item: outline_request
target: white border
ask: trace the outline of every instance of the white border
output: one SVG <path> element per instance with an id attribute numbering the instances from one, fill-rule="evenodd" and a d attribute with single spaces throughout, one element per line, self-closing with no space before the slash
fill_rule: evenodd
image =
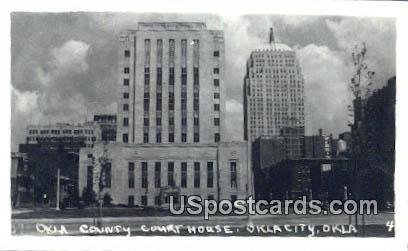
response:
<path id="1" fill-rule="evenodd" d="M 7 3 L 2 2 L 1 19 L 1 68 L 1 92 L 0 104 L 3 121 L 1 125 L 2 139 L 0 143 L 0 152 L 3 165 L 0 169 L 0 199 L 1 203 L 0 212 L 0 249 L 59 250 L 87 250 L 92 249 L 115 250 L 130 250 L 141 249 L 152 250 L 175 249 L 189 250 L 230 249 L 250 250 L 256 248 L 296 250 L 407 250 L 408 236 L 407 218 L 408 210 L 408 187 L 407 170 L 408 156 L 405 152 L 404 145 L 407 141 L 408 127 L 407 122 L 408 98 L 408 62 L 408 35 L 408 3 L 403 2 L 363 1 L 354 2 L 328 1 L 284 1 L 280 2 L 252 0 L 244 3 L 211 0 L 197 1 L 157 1 L 152 0 L 140 2 L 135 0 L 102 2 L 98 1 L 71 0 L 62 2 L 53 0 L 43 1 L 23 1 L 15 0 Z M 243 14 L 298 14 L 321 15 L 347 15 L 397 17 L 397 120 L 395 193 L 396 191 L 396 222 L 397 226 L 396 237 L 387 239 L 377 238 L 360 239 L 356 238 L 297 238 L 233 237 L 229 238 L 209 237 L 205 238 L 195 237 L 128 237 L 16 237 L 10 236 L 10 205 L 9 201 L 10 179 L 10 65 L 10 11 L 51 12 L 76 11 L 164 12 L 212 13 L 227 16 L 235 16 Z"/>

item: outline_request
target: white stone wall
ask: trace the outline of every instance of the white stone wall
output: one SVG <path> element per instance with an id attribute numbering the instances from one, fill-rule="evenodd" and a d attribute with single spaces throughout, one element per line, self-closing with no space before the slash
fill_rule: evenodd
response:
<path id="1" fill-rule="evenodd" d="M 204 25 L 198 25 L 194 23 L 183 23 L 183 25 L 176 25 L 172 23 L 151 25 L 143 25 L 135 30 L 123 31 L 120 37 L 118 87 L 119 92 L 118 107 L 118 122 L 117 141 L 122 142 L 122 134 L 128 133 L 129 143 L 143 143 L 143 124 L 144 112 L 143 107 L 145 55 L 145 39 L 150 39 L 150 80 L 149 143 L 156 143 L 156 109 L 157 43 L 157 39 L 162 39 L 163 43 L 162 76 L 162 143 L 168 143 L 168 97 L 169 63 L 169 39 L 175 39 L 175 84 L 174 88 L 175 100 L 175 128 L 174 133 L 175 143 L 181 143 L 181 40 L 187 38 L 187 142 L 193 142 L 194 135 L 193 102 L 193 47 L 192 43 L 194 39 L 199 39 L 199 77 L 200 93 L 199 97 L 200 137 L 200 143 L 214 143 L 214 133 L 218 132 L 223 137 L 225 115 L 225 84 L 223 80 L 225 72 L 225 53 L 223 32 L 216 30 L 207 30 Z M 213 81 L 214 77 L 220 79 L 220 87 L 214 87 Z M 129 117 L 129 126 L 123 127 L 123 117 Z M 220 126 L 214 126 L 214 117 L 220 117 Z M 214 111 L 214 103 L 220 103 L 220 112 Z M 123 86 L 123 78 L 129 78 L 129 86 Z M 129 103 L 129 111 L 123 111 L 123 103 Z M 130 50 L 130 58 L 124 57 L 124 50 Z M 214 99 L 214 92 L 220 92 L 220 100 Z M 123 99 L 123 92 L 129 92 L 129 99 Z M 130 74 L 124 74 L 124 67 L 129 67 Z M 215 67 L 219 68 L 219 74 L 212 73 Z M 221 56 L 215 58 L 213 54 L 217 50 Z"/>
<path id="2" fill-rule="evenodd" d="M 174 177 L 176 186 L 180 187 L 181 179 L 181 162 L 187 162 L 187 188 L 181 188 L 180 195 L 199 195 L 203 198 L 207 198 L 211 194 L 214 198 L 227 199 L 231 199 L 231 195 L 235 195 L 239 198 L 246 198 L 252 191 L 252 175 L 249 173 L 247 149 L 246 142 L 230 142 L 232 143 L 208 144 L 163 144 L 159 145 L 155 144 L 140 144 L 136 145 L 132 144 L 112 143 L 107 145 L 108 155 L 112 163 L 112 171 L 111 188 L 105 189 L 102 193 L 108 192 L 111 196 L 114 204 L 128 204 L 128 196 L 134 196 L 134 205 L 141 205 L 141 196 L 145 194 L 148 198 L 148 206 L 154 206 L 155 202 L 155 196 L 159 195 L 160 189 L 154 187 L 154 182 L 155 162 L 161 162 L 161 186 L 167 186 L 167 162 L 174 162 Z M 79 190 L 81 194 L 86 185 L 87 177 L 87 166 L 91 164 L 91 160 L 87 155 L 94 150 L 82 148 L 80 154 L 79 181 Z M 230 180 L 230 161 L 236 161 L 237 165 L 238 188 L 232 188 Z M 135 188 L 129 188 L 128 183 L 128 162 L 135 162 Z M 207 162 L 212 160 L 214 169 L 213 188 L 207 188 Z M 142 188 L 141 181 L 141 177 L 142 173 L 141 169 L 142 162 L 148 162 L 148 188 Z M 194 162 L 200 162 L 200 188 L 194 188 Z M 218 179 L 219 191 L 217 184 Z"/>

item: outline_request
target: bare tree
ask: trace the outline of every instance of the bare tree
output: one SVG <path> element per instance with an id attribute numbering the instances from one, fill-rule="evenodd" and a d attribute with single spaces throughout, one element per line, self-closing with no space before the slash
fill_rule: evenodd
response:
<path id="1" fill-rule="evenodd" d="M 97 217 L 97 224 L 99 227 L 102 223 L 102 207 L 103 199 L 102 192 L 104 188 L 105 184 L 105 177 L 106 167 L 109 162 L 107 149 L 106 148 L 106 142 L 102 142 L 102 144 L 94 146 L 93 168 L 93 189 L 97 197 L 97 206 L 98 210 Z"/>

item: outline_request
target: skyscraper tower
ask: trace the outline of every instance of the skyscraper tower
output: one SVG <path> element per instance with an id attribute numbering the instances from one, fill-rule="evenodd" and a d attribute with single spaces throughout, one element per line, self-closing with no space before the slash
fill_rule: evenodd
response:
<path id="1" fill-rule="evenodd" d="M 304 81 L 300 66 L 297 60 L 295 51 L 285 44 L 276 41 L 272 27 L 269 34 L 269 43 L 265 43 L 257 49 L 251 52 L 249 59 L 247 61 L 247 70 L 244 79 L 244 139 L 252 142 L 260 136 L 278 136 L 289 132 L 293 132 L 298 135 L 304 135 L 304 126 L 305 122 L 304 109 Z"/>
<path id="2" fill-rule="evenodd" d="M 128 143 L 216 143 L 221 140 L 224 121 L 225 106 L 224 77 L 224 41 L 223 30 L 208 30 L 205 24 L 196 22 L 182 23 L 173 22 L 165 23 L 156 22 L 146 23 L 140 22 L 137 29 L 123 31 L 120 36 L 119 74 L 120 94 L 118 105 L 118 127 L 117 138 L 119 142 Z"/>

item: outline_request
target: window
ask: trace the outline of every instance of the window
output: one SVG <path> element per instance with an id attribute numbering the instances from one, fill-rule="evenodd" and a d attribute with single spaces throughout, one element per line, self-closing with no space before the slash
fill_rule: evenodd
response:
<path id="1" fill-rule="evenodd" d="M 175 41 L 174 39 L 170 39 L 169 42 L 169 64 L 174 64 L 175 52 Z"/>
<path id="2" fill-rule="evenodd" d="M 193 72 L 193 84 L 194 86 L 198 86 L 199 84 L 199 69 L 198 67 L 194 67 Z"/>
<path id="3" fill-rule="evenodd" d="M 135 188 L 135 171 L 134 164 L 133 162 L 129 162 L 128 165 L 128 187 L 131 188 Z"/>
<path id="4" fill-rule="evenodd" d="M 129 119 L 125 117 L 124 119 L 123 117 L 123 126 L 127 127 L 129 124 Z"/>
<path id="5" fill-rule="evenodd" d="M 214 68 L 213 71 L 214 74 L 219 74 L 219 68 Z"/>
<path id="6" fill-rule="evenodd" d="M 199 101 L 198 97 L 194 97 L 193 108 L 194 111 L 198 111 L 199 109 Z"/>
<path id="7" fill-rule="evenodd" d="M 169 85 L 173 85 L 174 86 L 175 75 L 174 74 L 174 67 L 170 67 L 169 70 Z"/>
<path id="8" fill-rule="evenodd" d="M 169 117 L 169 125 L 174 125 L 174 117 Z"/>
<path id="9" fill-rule="evenodd" d="M 88 191 L 92 191 L 93 189 L 93 166 L 88 166 L 87 169 L 87 189 Z"/>
<path id="10" fill-rule="evenodd" d="M 122 135 L 122 139 L 123 143 L 128 143 L 128 134 L 126 133 Z"/>
<path id="11" fill-rule="evenodd" d="M 208 195 L 208 200 L 214 200 L 214 195 Z"/>
<path id="12" fill-rule="evenodd" d="M 142 188 L 147 188 L 148 186 L 148 169 L 147 169 L 148 167 L 147 162 L 142 162 L 142 171 L 141 180 L 142 178 L 141 182 Z"/>
<path id="13" fill-rule="evenodd" d="M 219 51 L 214 51 L 213 54 L 214 57 L 219 57 L 220 54 Z"/>
<path id="14" fill-rule="evenodd" d="M 143 138 L 143 142 L 145 143 L 149 143 L 149 134 L 148 133 L 144 133 Z"/>
<path id="15" fill-rule="evenodd" d="M 187 140 L 187 134 L 186 133 L 182 133 L 181 137 L 181 141 L 184 142 L 188 141 Z"/>
<path id="16" fill-rule="evenodd" d="M 148 200 L 146 195 L 142 195 L 141 198 L 141 202 L 143 206 L 147 206 L 147 200 Z"/>
<path id="17" fill-rule="evenodd" d="M 129 78 L 125 78 L 124 80 L 123 78 L 123 85 L 128 86 L 129 84 Z"/>
<path id="18" fill-rule="evenodd" d="M 155 205 L 159 206 L 160 204 L 161 206 L 161 196 L 155 196 Z"/>
<path id="19" fill-rule="evenodd" d="M 156 119 L 156 124 L 157 126 L 161 126 L 162 122 L 162 121 L 161 117 L 157 118 Z"/>
<path id="20" fill-rule="evenodd" d="M 185 68 L 182 68 L 181 81 L 181 85 L 183 86 L 187 85 L 187 68 L 183 67 Z"/>
<path id="21" fill-rule="evenodd" d="M 200 163 L 198 162 L 194 162 L 194 188 L 199 188 L 200 186 Z"/>
<path id="22" fill-rule="evenodd" d="M 214 136 L 214 140 L 215 142 L 219 142 L 220 140 L 220 134 L 219 133 L 215 133 Z"/>
<path id="23" fill-rule="evenodd" d="M 123 104 L 123 111 L 128 111 L 129 109 L 129 104 Z"/>
<path id="24" fill-rule="evenodd" d="M 234 162 L 230 162 L 230 168 L 231 176 L 230 178 L 231 188 L 237 188 L 237 167 L 236 162 L 232 161 Z"/>
<path id="25" fill-rule="evenodd" d="M 214 118 L 214 124 L 215 126 L 219 126 L 220 124 L 220 118 Z"/>
<path id="26" fill-rule="evenodd" d="M 132 196 L 128 196 L 128 206 L 134 206 L 134 196 L 130 195 Z"/>
<path id="27" fill-rule="evenodd" d="M 218 87 L 219 85 L 219 79 L 215 79 L 213 80 L 214 86 Z"/>
<path id="28" fill-rule="evenodd" d="M 197 126 L 199 125 L 199 118 L 198 117 L 194 117 L 194 125 Z"/>
<path id="29" fill-rule="evenodd" d="M 169 133 L 169 137 L 168 141 L 171 143 L 175 142 L 174 141 L 174 133 Z"/>
<path id="30" fill-rule="evenodd" d="M 199 142 L 199 133 L 194 133 L 194 142 Z"/>
<path id="31" fill-rule="evenodd" d="M 149 98 L 144 98 L 144 111 L 147 112 L 149 111 L 149 105 L 150 101 L 149 103 Z"/>
<path id="32" fill-rule="evenodd" d="M 106 188 L 110 188 L 111 186 L 111 163 L 107 163 L 105 166 L 104 175 L 104 187 Z"/>
<path id="33" fill-rule="evenodd" d="M 129 99 L 129 93 L 123 93 L 123 98 L 125 99 Z"/>
<path id="34" fill-rule="evenodd" d="M 214 111 L 219 111 L 220 109 L 220 108 L 219 104 L 214 104 Z"/>
<path id="35" fill-rule="evenodd" d="M 186 188 L 187 186 L 187 164 L 186 162 L 182 162 L 181 165 L 181 186 L 182 188 Z"/>
<path id="36" fill-rule="evenodd" d="M 125 50 L 124 53 L 125 58 L 126 57 L 130 57 L 130 50 Z"/>
<path id="37" fill-rule="evenodd" d="M 168 175 L 167 173 L 168 179 L 168 186 L 172 186 L 171 187 L 175 186 L 174 177 L 174 162 L 169 162 L 168 165 Z"/>
<path id="38" fill-rule="evenodd" d="M 231 195 L 231 202 L 234 203 L 237 199 L 237 195 Z"/>
<path id="39" fill-rule="evenodd" d="M 162 83 L 162 68 L 160 67 L 158 67 L 156 71 L 157 71 L 156 84 L 157 86 L 161 87 Z"/>
<path id="40" fill-rule="evenodd" d="M 161 186 L 161 162 L 156 162 L 155 165 L 155 186 L 156 188 L 160 188 Z"/>
<path id="41" fill-rule="evenodd" d="M 149 118 L 144 118 L 144 126 L 149 126 Z"/>
<path id="42" fill-rule="evenodd" d="M 168 102 L 169 110 L 174 110 L 174 92 L 169 92 L 169 98 Z"/>
<path id="43" fill-rule="evenodd" d="M 214 99 L 219 99 L 220 98 L 220 94 L 218 93 L 214 93 Z"/>
<path id="44" fill-rule="evenodd" d="M 207 186 L 208 188 L 212 188 L 213 186 L 213 162 L 207 162 Z"/>
<path id="45" fill-rule="evenodd" d="M 127 74 L 129 74 L 129 67 L 125 67 L 124 69 L 124 73 Z"/>
<path id="46" fill-rule="evenodd" d="M 161 143 L 162 139 L 161 141 L 161 133 L 156 133 L 156 143 Z"/>

